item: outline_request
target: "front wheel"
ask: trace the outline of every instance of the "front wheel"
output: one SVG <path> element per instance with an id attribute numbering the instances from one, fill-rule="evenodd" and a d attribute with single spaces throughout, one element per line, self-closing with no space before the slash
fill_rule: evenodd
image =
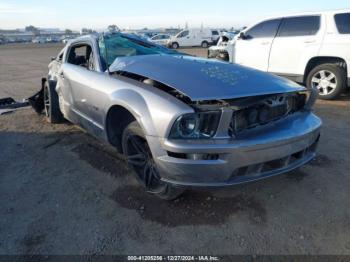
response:
<path id="1" fill-rule="evenodd" d="M 141 128 L 137 121 L 134 121 L 127 126 L 123 133 L 122 144 L 124 154 L 127 158 L 128 163 L 136 173 L 136 178 L 145 189 L 148 192 L 155 195 L 160 198 L 166 200 L 173 200 L 179 197 L 184 191 L 184 189 L 179 187 L 175 187 L 160 180 L 161 179 L 151 152 L 145 137 Z"/>
<path id="2" fill-rule="evenodd" d="M 335 64 L 324 64 L 317 66 L 312 70 L 311 70 L 307 78 L 306 83 L 307 88 L 317 88 L 319 92 L 319 98 L 322 99 L 329 100 L 337 98 L 343 91 L 346 85 L 346 72 L 345 68 Z"/>
<path id="3" fill-rule="evenodd" d="M 175 42 L 174 43 L 173 42 L 171 46 L 172 48 L 173 49 L 178 49 L 179 48 L 179 44 Z"/>

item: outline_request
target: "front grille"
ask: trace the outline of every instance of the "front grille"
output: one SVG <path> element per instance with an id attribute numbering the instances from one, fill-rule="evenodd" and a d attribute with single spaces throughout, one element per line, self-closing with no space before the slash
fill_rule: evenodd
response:
<path id="1" fill-rule="evenodd" d="M 304 107 L 306 100 L 306 96 L 303 94 L 293 94 L 291 95 L 277 95 L 269 98 L 260 102 L 255 105 L 251 106 L 235 111 L 232 118 L 229 129 L 229 134 L 232 136 L 236 136 L 245 130 L 253 128 L 257 126 L 264 125 L 269 123 L 280 119 L 288 115 L 296 112 L 300 110 Z"/>

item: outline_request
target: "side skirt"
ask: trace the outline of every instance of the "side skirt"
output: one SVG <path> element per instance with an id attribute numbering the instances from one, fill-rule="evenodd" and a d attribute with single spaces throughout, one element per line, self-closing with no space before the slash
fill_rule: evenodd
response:
<path id="1" fill-rule="evenodd" d="M 298 83 L 303 84 L 304 82 L 304 77 L 303 75 L 293 74 L 289 74 L 279 73 L 269 72 L 279 76 L 286 78 Z"/>

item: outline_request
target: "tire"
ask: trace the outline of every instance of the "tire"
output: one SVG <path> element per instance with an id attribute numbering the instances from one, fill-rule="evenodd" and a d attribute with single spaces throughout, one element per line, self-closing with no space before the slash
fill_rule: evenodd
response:
<path id="1" fill-rule="evenodd" d="M 171 44 L 172 49 L 178 49 L 179 48 L 179 44 L 176 42 L 175 42 Z"/>
<path id="2" fill-rule="evenodd" d="M 229 62 L 229 54 L 226 52 L 221 52 L 220 54 L 219 52 L 217 59 L 224 61 Z"/>
<path id="3" fill-rule="evenodd" d="M 123 133 L 122 140 L 122 144 L 123 152 L 127 159 L 129 164 L 135 172 L 136 177 L 140 184 L 144 187 L 147 192 L 165 200 L 173 200 L 177 198 L 184 192 L 184 188 L 180 187 L 175 187 L 165 182 L 161 181 L 158 171 L 151 152 L 142 129 L 138 123 L 135 121 L 128 125 L 125 129 Z"/>
<path id="4" fill-rule="evenodd" d="M 61 123 L 65 120 L 64 119 L 59 107 L 59 100 L 58 95 L 53 84 L 50 84 L 47 80 L 44 86 L 44 93 L 43 97 L 44 101 L 44 108 L 47 121 L 54 124 Z"/>
<path id="5" fill-rule="evenodd" d="M 313 88 L 317 88 L 319 91 L 319 99 L 330 100 L 337 98 L 344 90 L 346 86 L 347 82 L 346 76 L 346 72 L 345 68 L 335 64 L 327 63 L 329 64 L 322 64 L 317 66 L 310 71 L 307 77 L 306 81 L 306 85 L 309 89 Z"/>
<path id="6" fill-rule="evenodd" d="M 201 44 L 201 47 L 204 48 L 208 48 L 209 47 L 209 43 L 207 41 L 203 41 Z"/>

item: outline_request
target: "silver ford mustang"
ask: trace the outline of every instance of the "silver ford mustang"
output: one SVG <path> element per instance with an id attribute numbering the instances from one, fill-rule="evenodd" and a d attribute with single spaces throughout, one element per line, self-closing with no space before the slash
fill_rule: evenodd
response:
<path id="1" fill-rule="evenodd" d="M 82 127 L 95 136 L 113 145 L 117 150 L 125 155 L 137 178 L 147 191 L 164 199 L 173 199 L 180 195 L 187 186 L 199 186 L 203 187 L 235 185 L 261 179 L 288 172 L 305 164 L 314 158 L 316 148 L 320 135 L 321 120 L 310 111 L 318 94 L 313 90 L 307 90 L 291 81 L 265 73 L 244 67 L 219 61 L 202 59 L 176 52 L 127 34 L 115 33 L 98 36 L 84 36 L 69 42 L 66 46 L 50 64 L 48 76 L 42 82 L 42 91 L 29 99 L 39 113 L 43 108 L 50 123 L 60 123 L 64 118 Z"/>

